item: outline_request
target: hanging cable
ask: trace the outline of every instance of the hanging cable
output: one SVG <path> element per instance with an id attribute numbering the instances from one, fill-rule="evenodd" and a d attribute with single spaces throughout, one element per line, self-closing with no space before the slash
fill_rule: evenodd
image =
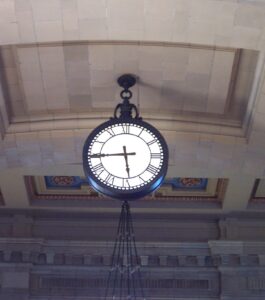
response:
<path id="1" fill-rule="evenodd" d="M 111 260 L 111 265 L 108 276 L 104 299 L 106 300 L 110 299 L 129 300 L 135 300 L 140 299 L 145 300 L 140 268 L 140 260 L 137 251 L 132 219 L 129 203 L 127 201 L 123 201 L 118 225 L 116 237 Z"/>

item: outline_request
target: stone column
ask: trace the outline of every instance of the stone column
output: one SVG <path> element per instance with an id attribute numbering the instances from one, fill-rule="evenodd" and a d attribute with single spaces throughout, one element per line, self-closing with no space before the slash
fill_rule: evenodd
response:
<path id="1" fill-rule="evenodd" d="M 28 300 L 29 294 L 29 280 L 30 264 L 21 264 L 20 267 L 12 266 L 11 265 L 3 268 L 1 268 L 1 282 L 0 299 L 3 300 Z"/>
<path id="2" fill-rule="evenodd" d="M 14 237 L 23 237 L 23 238 L 27 237 L 31 237 L 32 235 L 31 228 L 32 230 L 32 222 L 33 224 L 32 218 L 28 217 L 24 215 L 15 215 L 14 218 L 13 226 L 12 231 L 13 231 L 12 234 Z"/>

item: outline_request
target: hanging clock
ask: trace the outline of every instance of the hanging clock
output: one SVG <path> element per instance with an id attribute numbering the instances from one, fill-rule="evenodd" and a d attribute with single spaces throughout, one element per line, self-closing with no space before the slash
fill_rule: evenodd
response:
<path id="1" fill-rule="evenodd" d="M 168 161 L 168 150 L 167 145 L 163 137 L 158 130 L 148 123 L 142 120 L 138 113 L 137 107 L 129 102 L 132 92 L 128 89 L 135 84 L 135 78 L 131 75 L 123 75 L 118 80 L 119 85 L 125 89 L 121 92 L 122 103 L 115 108 L 114 117 L 95 128 L 88 137 L 84 145 L 83 152 L 83 165 L 85 174 L 87 179 L 94 189 L 103 194 L 115 198 L 125 200 L 138 199 L 150 193 L 159 187 L 163 181 L 167 171 Z"/>

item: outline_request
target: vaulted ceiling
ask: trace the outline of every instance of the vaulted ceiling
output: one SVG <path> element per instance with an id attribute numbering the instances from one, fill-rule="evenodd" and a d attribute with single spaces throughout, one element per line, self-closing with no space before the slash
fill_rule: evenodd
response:
<path id="1" fill-rule="evenodd" d="M 0 187 L 3 200 L 1 209 L 12 208 L 36 208 L 30 197 L 26 176 L 82 176 L 81 156 L 84 140 L 93 128 L 111 116 L 119 98 L 120 89 L 116 82 L 117 77 L 124 73 L 133 73 L 137 78 L 137 83 L 133 90 L 132 102 L 138 106 L 144 119 L 158 128 L 166 138 L 170 152 L 169 178 L 208 178 L 210 182 L 226 178 L 221 205 L 209 205 L 199 199 L 200 192 L 193 190 L 191 195 L 194 199 L 185 206 L 186 193 L 179 200 L 177 192 L 161 190 L 162 194 L 172 193 L 176 196 L 169 206 L 161 197 L 155 205 L 147 201 L 143 206 L 136 204 L 138 210 L 153 208 L 161 211 L 223 213 L 234 210 L 262 210 L 265 196 L 263 178 L 265 174 L 265 95 L 264 72 L 265 30 L 265 3 L 257 0 L 234 1 L 228 0 L 168 0 L 164 1 L 144 0 L 68 0 L 1 0 L 0 5 L 0 125 L 1 131 L 0 154 Z M 98 205 L 75 204 L 60 204 L 55 209 L 97 210 Z M 55 208 L 51 201 L 45 203 L 39 202 L 36 209 Z M 116 209 L 106 204 L 105 209 Z"/>

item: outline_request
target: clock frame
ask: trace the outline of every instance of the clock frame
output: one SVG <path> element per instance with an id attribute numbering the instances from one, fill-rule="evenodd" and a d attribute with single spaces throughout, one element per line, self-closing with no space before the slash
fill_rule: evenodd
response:
<path id="1" fill-rule="evenodd" d="M 167 171 L 168 161 L 168 150 L 167 145 L 163 137 L 158 130 L 148 123 L 144 121 L 140 118 L 127 120 L 122 120 L 113 118 L 108 121 L 103 123 L 93 130 L 87 139 L 84 145 L 83 152 L 83 164 L 85 175 L 88 181 L 94 189 L 103 194 L 110 197 L 123 200 L 131 200 L 141 198 L 147 195 L 152 192 L 160 186 L 164 179 Z M 109 185 L 98 178 L 94 173 L 88 158 L 89 148 L 98 134 L 103 131 L 107 128 L 119 124 L 128 124 L 137 125 L 143 127 L 154 135 L 161 145 L 163 158 L 160 168 L 157 174 L 147 183 L 140 187 L 131 189 L 121 189 L 115 188 Z"/>
<path id="2" fill-rule="evenodd" d="M 98 192 L 110 197 L 122 200 L 135 200 L 143 197 L 151 193 L 161 185 L 167 173 L 168 161 L 168 148 L 165 140 L 161 133 L 154 127 L 150 124 L 142 120 L 142 119 L 139 115 L 137 107 L 128 101 L 132 96 L 132 92 L 128 89 L 136 83 L 136 79 L 133 75 L 127 74 L 119 77 L 117 81 L 120 86 L 124 88 L 121 92 L 120 95 L 124 102 L 117 105 L 114 111 L 114 116 L 107 121 L 101 124 L 92 131 L 87 138 L 84 144 L 83 151 L 83 166 L 85 175 L 90 185 Z M 132 124 L 132 126 L 140 126 L 155 136 L 161 147 L 163 156 L 161 165 L 159 165 L 159 170 L 154 175 L 150 181 L 138 187 L 130 189 L 123 189 L 108 185 L 107 182 L 100 180 L 93 170 L 88 155 L 90 152 L 91 146 L 95 140 L 99 133 L 110 127 L 117 125 L 118 124 Z"/>

